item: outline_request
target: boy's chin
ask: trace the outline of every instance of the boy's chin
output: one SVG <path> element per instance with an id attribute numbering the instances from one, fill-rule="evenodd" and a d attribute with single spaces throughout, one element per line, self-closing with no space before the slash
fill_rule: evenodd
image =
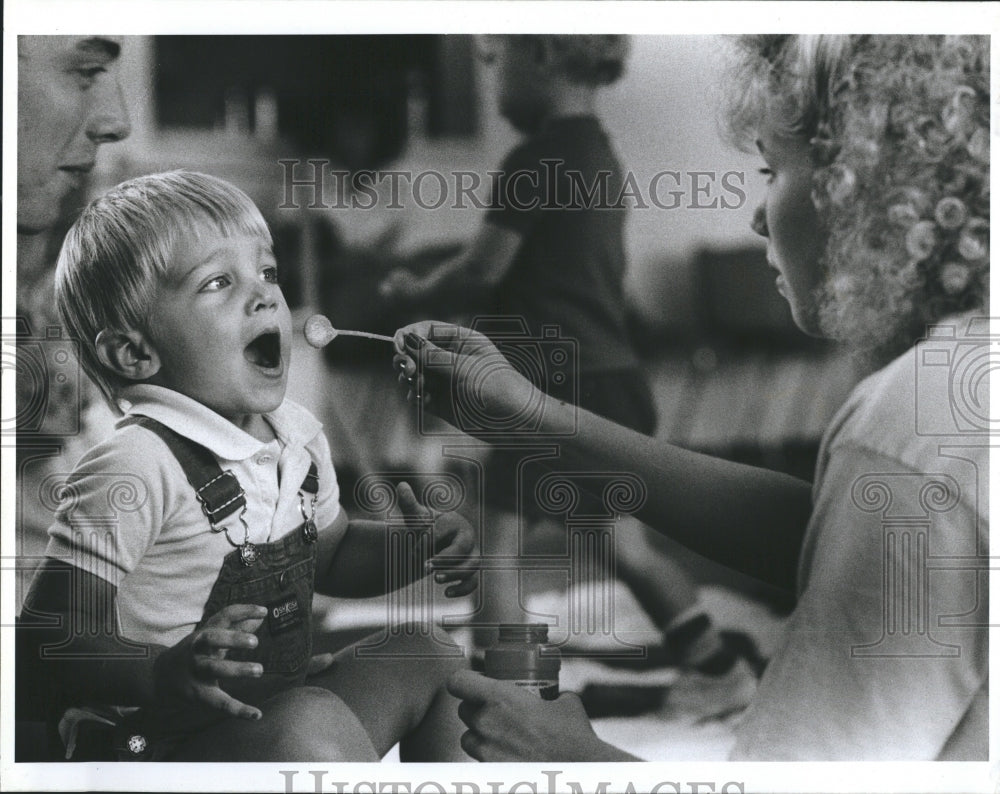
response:
<path id="1" fill-rule="evenodd" d="M 285 398 L 285 390 L 283 387 L 280 391 L 276 390 L 274 394 L 256 395 L 254 399 L 249 400 L 242 406 L 237 407 L 233 406 L 228 413 L 239 415 L 249 416 L 250 415 L 261 415 L 273 412 L 282 404 Z"/>
<path id="2" fill-rule="evenodd" d="M 285 398 L 285 389 L 282 388 L 279 395 L 263 398 L 257 401 L 258 404 L 256 412 L 261 414 L 273 412 L 281 405 Z"/>

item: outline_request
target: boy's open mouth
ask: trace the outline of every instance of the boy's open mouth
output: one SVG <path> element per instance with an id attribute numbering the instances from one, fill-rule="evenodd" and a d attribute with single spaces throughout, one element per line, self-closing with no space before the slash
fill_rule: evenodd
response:
<path id="1" fill-rule="evenodd" d="M 275 331 L 263 333 L 252 340 L 244 350 L 244 357 L 251 363 L 265 369 L 275 369 L 281 365 L 281 345 L 280 334 Z"/>

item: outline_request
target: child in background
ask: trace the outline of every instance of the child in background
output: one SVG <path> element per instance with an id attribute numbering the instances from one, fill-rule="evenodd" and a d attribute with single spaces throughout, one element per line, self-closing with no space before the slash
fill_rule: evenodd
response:
<path id="1" fill-rule="evenodd" d="M 67 757 L 95 725 L 116 725 L 111 741 L 119 757 L 134 760 L 302 761 L 377 760 L 399 741 L 402 760 L 462 760 L 455 701 L 442 688 L 448 674 L 463 664 L 460 649 L 415 630 L 396 634 L 379 647 L 379 658 L 361 658 L 352 646 L 331 657 L 314 656 L 311 604 L 314 591 L 349 598 L 381 594 L 409 583 L 433 567 L 453 597 L 475 588 L 474 570 L 466 559 L 476 546 L 470 525 L 456 513 L 436 516 L 419 504 L 407 483 L 396 490 L 406 528 L 401 553 L 390 560 L 385 523 L 349 519 L 340 504 L 337 482 L 323 428 L 305 409 L 285 399 L 292 331 L 266 224 L 247 195 L 221 180 L 198 173 L 170 172 L 127 181 L 87 206 L 67 236 L 57 266 L 57 301 L 70 335 L 80 340 L 82 365 L 116 411 L 125 414 L 112 437 L 86 453 L 69 479 L 42 566 L 25 601 L 25 614 L 56 614 L 64 627 L 85 627 L 71 636 L 72 657 L 39 654 L 42 645 L 65 643 L 66 630 L 29 630 L 36 656 L 19 670 L 55 687 Z M 113 491 L 132 486 L 134 501 L 119 503 Z M 109 503 L 118 515 L 110 530 L 106 524 Z"/>
<path id="2" fill-rule="evenodd" d="M 990 421 L 987 372 L 993 340 L 985 313 L 989 300 L 989 36 L 756 36 L 743 39 L 729 118 L 735 140 L 760 150 L 768 179 L 767 196 L 755 216 L 754 229 L 768 240 L 768 259 L 799 328 L 845 342 L 877 368 L 851 395 L 825 434 L 813 484 L 658 443 L 589 414 L 546 400 L 543 431 L 577 430 L 563 439 L 564 459 L 585 470 L 598 466 L 632 471 L 648 484 L 648 499 L 639 517 L 698 552 L 790 591 L 797 597 L 783 644 L 771 659 L 752 703 L 737 726 L 732 760 L 919 760 L 988 761 L 988 511 Z M 458 672 L 448 688 L 463 700 L 464 746 L 483 761 L 627 760 L 633 756 L 598 739 L 572 694 L 546 703 L 466 670 Z M 452 327 L 421 325 L 399 332 L 397 364 L 413 379 L 416 359 L 433 354 L 435 380 L 411 384 L 429 409 L 444 412 L 464 384 L 449 381 L 501 357 L 485 337 Z M 532 398 L 532 387 L 512 369 L 495 367 L 476 393 L 482 410 L 501 415 Z"/>
<path id="3" fill-rule="evenodd" d="M 628 334 L 626 315 L 624 224 L 629 207 L 619 200 L 626 178 L 597 110 L 599 90 L 616 82 L 624 72 L 631 42 L 625 35 L 504 35 L 485 38 L 484 59 L 495 66 L 499 112 L 523 137 L 500 164 L 483 223 L 465 251 L 421 277 L 404 270 L 393 272 L 382 285 L 385 296 L 417 305 L 443 293 L 479 297 L 486 314 L 522 321 L 527 338 L 542 339 L 544 326 L 558 326 L 561 338 L 576 340 L 578 377 L 540 385 L 553 397 L 577 402 L 581 407 L 650 436 L 658 422 L 651 392 Z M 661 548 L 657 535 L 633 520 L 618 521 L 617 578 L 628 586 L 665 638 L 655 657 L 686 669 L 691 683 L 705 675 L 712 693 L 697 705 L 705 716 L 744 707 L 755 687 L 758 656 L 746 635 L 719 632 L 699 603 L 695 583 Z M 516 479 L 523 451 L 496 450 L 487 465 L 486 500 L 493 510 L 491 535 L 507 539 L 499 554 L 554 554 L 566 544 L 564 527 L 553 527 L 534 501 L 536 480 L 546 471 L 541 462 L 527 462 Z M 519 619 L 515 580 L 488 598 L 498 623 Z M 480 329 L 500 345 L 516 325 L 495 320 Z M 580 514 L 605 512 L 600 500 L 578 506 Z M 515 546 L 520 521 L 529 528 L 522 546 Z M 515 494 L 524 493 L 518 515 Z M 559 469 L 558 459 L 547 462 Z"/>

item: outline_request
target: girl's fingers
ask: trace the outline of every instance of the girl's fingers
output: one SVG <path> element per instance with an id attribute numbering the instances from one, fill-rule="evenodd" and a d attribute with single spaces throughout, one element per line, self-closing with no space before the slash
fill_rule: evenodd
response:
<path id="1" fill-rule="evenodd" d="M 398 353 L 393 356 L 393 368 L 398 371 L 403 377 L 412 377 L 416 372 L 416 362 L 407 355 Z"/>

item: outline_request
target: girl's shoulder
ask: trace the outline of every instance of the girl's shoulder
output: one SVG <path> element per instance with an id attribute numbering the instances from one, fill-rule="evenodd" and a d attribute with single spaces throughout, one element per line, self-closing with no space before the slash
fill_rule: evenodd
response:
<path id="1" fill-rule="evenodd" d="M 973 313 L 947 318 L 928 329 L 927 335 L 911 348 L 858 384 L 832 422 L 825 440 L 827 451 L 850 447 L 861 447 L 900 462 L 915 471 L 929 471 L 929 467 L 946 465 L 939 451 L 942 444 L 958 444 L 971 449 L 974 457 L 986 459 L 984 442 L 989 430 L 984 410 L 988 408 L 987 379 L 979 377 L 989 354 L 989 338 L 985 320 Z"/>

